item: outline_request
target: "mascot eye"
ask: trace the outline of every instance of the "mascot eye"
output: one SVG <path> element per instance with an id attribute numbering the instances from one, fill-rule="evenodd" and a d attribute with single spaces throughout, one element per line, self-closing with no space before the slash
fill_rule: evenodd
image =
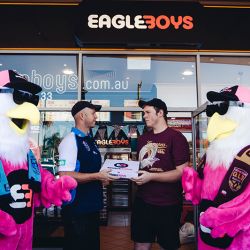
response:
<path id="1" fill-rule="evenodd" d="M 220 103 L 216 103 L 207 105 L 206 109 L 206 113 L 208 117 L 210 117 L 215 113 L 217 112 L 218 113 L 221 115 L 223 115 L 227 113 L 229 106 L 229 102 L 218 102 Z"/>
<path id="2" fill-rule="evenodd" d="M 13 99 L 16 104 L 22 104 L 24 102 L 29 102 L 37 106 L 39 101 L 39 97 L 38 95 L 34 95 L 28 92 L 23 91 L 19 90 L 14 90 L 13 95 Z"/>
<path id="3" fill-rule="evenodd" d="M 216 106 L 217 105 L 207 105 L 206 110 L 206 114 L 208 117 L 212 117 L 212 116 L 216 111 L 217 113 Z"/>
<path id="4" fill-rule="evenodd" d="M 223 102 L 217 105 L 219 105 L 219 114 L 222 115 L 226 114 L 228 110 L 229 106 L 229 102 Z"/>

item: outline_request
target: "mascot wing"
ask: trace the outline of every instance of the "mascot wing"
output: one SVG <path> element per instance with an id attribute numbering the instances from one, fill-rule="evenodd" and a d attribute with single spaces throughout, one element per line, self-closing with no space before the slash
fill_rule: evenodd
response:
<path id="1" fill-rule="evenodd" d="M 195 205 L 199 204 L 199 203 L 201 199 L 201 193 L 203 182 L 204 181 L 200 179 L 197 172 L 192 168 L 190 167 L 185 167 L 183 171 L 182 180 L 183 192 L 184 190 L 185 195 L 185 199 L 192 202 Z"/>
<path id="2" fill-rule="evenodd" d="M 211 235 L 214 237 L 220 237 L 226 234 L 230 236 L 230 237 L 234 237 L 238 232 L 242 231 L 244 232 L 250 229 L 250 186 L 248 183 L 248 187 L 244 190 L 246 191 L 239 196 L 228 202 L 223 204 L 217 208 L 211 207 L 202 215 L 201 214 L 200 220 L 201 224 L 208 228 L 212 228 Z"/>

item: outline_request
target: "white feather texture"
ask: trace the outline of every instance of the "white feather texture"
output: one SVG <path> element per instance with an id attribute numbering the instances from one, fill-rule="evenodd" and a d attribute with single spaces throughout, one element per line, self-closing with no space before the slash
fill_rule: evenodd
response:
<path id="1" fill-rule="evenodd" d="M 22 135 L 16 133 L 10 126 L 10 120 L 6 115 L 7 111 L 11 109 L 16 107 L 16 105 L 13 101 L 13 99 L 12 94 L 5 94 L 1 93 L 0 96 L 0 158 L 6 160 L 10 162 L 14 165 L 18 165 L 26 161 L 27 159 L 27 154 L 29 150 L 28 133 L 31 129 L 27 129 L 27 133 L 26 133 Z"/>
<path id="2" fill-rule="evenodd" d="M 250 145 L 250 134 L 249 130 L 250 126 L 250 108 L 238 107 L 229 107 L 228 111 L 223 117 L 230 119 L 236 122 L 238 125 L 234 132 L 229 136 L 225 138 L 216 140 L 211 142 L 207 150 L 207 156 L 206 160 L 210 165 L 211 167 L 215 168 L 218 166 L 222 165 L 228 169 L 234 158 L 240 150 L 244 148 L 245 146 Z"/>

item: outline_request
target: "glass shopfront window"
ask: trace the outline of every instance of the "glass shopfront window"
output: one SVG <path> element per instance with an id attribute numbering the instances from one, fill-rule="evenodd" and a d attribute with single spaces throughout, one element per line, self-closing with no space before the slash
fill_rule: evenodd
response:
<path id="1" fill-rule="evenodd" d="M 148 100 L 157 97 L 166 101 L 167 105 L 173 107 L 197 107 L 196 86 L 196 77 L 195 56 L 138 56 L 116 55 L 106 56 L 88 55 L 83 57 L 83 74 L 82 99 L 92 100 L 96 101 L 101 100 L 109 100 L 110 107 L 136 106 L 136 102 L 132 102 L 139 99 Z"/>
<path id="2" fill-rule="evenodd" d="M 40 99 L 39 108 L 49 107 L 50 108 L 71 107 L 76 100 L 78 95 L 77 93 L 78 89 L 78 83 L 77 62 L 78 56 L 74 55 L 33 55 L 25 55 L 21 54 L 17 55 L 7 54 L 9 55 L 3 54 L 5 55 L 0 55 L 0 70 L 12 69 L 26 76 L 28 80 L 37 84 L 42 87 L 42 91 L 40 94 Z"/>
<path id="3" fill-rule="evenodd" d="M 218 91 L 226 87 L 237 85 L 241 85 L 250 86 L 250 57 L 240 57 L 218 56 L 202 56 L 201 59 L 201 99 L 203 103 L 207 101 L 206 97 L 206 93 L 211 90 Z"/>
<path id="4" fill-rule="evenodd" d="M 59 144 L 64 137 L 69 133 L 74 125 L 74 121 L 72 116 L 70 112 L 41 112 L 41 119 L 39 131 L 37 135 L 37 139 L 41 154 L 41 162 L 42 166 L 44 165 L 48 165 L 48 162 L 52 162 L 55 165 L 57 165 L 58 155 L 58 148 Z"/>

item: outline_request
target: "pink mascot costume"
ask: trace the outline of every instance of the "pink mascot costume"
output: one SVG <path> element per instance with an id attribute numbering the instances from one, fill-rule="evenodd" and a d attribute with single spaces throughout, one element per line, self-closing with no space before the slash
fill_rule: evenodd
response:
<path id="1" fill-rule="evenodd" d="M 198 173 L 191 168 L 185 167 L 182 181 L 186 199 L 191 201 L 195 204 L 199 204 L 199 219 L 198 250 L 205 250 L 223 249 L 234 250 L 245 250 L 250 249 L 250 187 L 249 183 L 250 157 L 250 89 L 242 86 L 234 86 L 217 92 L 211 91 L 207 93 L 207 97 L 210 102 L 207 106 L 206 112 L 208 117 L 211 117 L 208 124 L 207 133 L 208 140 L 210 143 L 206 153 L 203 166 L 200 167 Z"/>
<path id="2" fill-rule="evenodd" d="M 46 170 L 42 169 L 37 163 L 33 153 L 29 148 L 29 144 L 28 135 L 29 137 L 30 124 L 39 124 L 39 111 L 36 106 L 39 100 L 38 94 L 41 90 L 40 86 L 29 82 L 23 77 L 17 73 L 11 70 L 0 71 L 0 249 L 9 250 L 31 250 L 32 246 L 34 207 L 42 205 L 47 207 L 53 204 L 58 206 L 62 204 L 62 201 L 67 201 L 71 199 L 70 190 L 76 187 L 76 182 L 73 178 L 66 176 L 61 177 L 56 180 L 52 174 Z"/>

